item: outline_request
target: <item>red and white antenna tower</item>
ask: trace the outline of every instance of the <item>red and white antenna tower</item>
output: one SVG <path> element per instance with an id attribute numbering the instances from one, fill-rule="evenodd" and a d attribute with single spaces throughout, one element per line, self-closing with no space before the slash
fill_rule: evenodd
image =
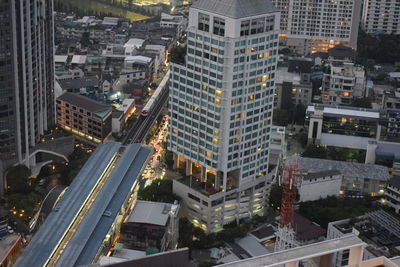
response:
<path id="1" fill-rule="evenodd" d="M 280 185 L 282 186 L 282 201 L 280 211 L 280 220 L 276 235 L 275 251 L 280 251 L 285 250 L 291 248 L 295 246 L 295 233 L 293 229 L 294 205 L 296 200 L 297 188 L 299 180 L 299 172 L 298 155 L 294 155 L 290 160 L 286 160 L 284 168 L 282 177 L 280 181 Z"/>

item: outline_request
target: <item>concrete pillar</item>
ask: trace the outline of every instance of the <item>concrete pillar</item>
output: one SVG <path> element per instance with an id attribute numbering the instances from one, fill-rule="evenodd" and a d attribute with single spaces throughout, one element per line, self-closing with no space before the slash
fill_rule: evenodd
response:
<path id="1" fill-rule="evenodd" d="M 377 127 L 376 140 L 379 141 L 380 139 L 381 134 L 382 126 L 378 124 Z"/>
<path id="2" fill-rule="evenodd" d="M 349 256 L 348 266 L 359 266 L 360 262 L 362 261 L 363 253 L 363 248 L 362 246 L 358 246 L 350 249 Z"/>
<path id="3" fill-rule="evenodd" d="M 323 255 L 320 257 L 319 266 L 320 267 L 331 267 L 332 263 L 333 254 L 331 253 L 329 254 Z"/>
<path id="4" fill-rule="evenodd" d="M 187 176 L 191 176 L 192 174 L 192 161 L 191 161 L 188 159 L 186 159 L 186 174 Z"/>
<path id="5" fill-rule="evenodd" d="M 201 182 L 204 182 L 206 179 L 206 167 L 202 166 L 201 167 L 201 171 L 200 178 Z"/>
<path id="6" fill-rule="evenodd" d="M 174 161 L 173 165 L 173 169 L 178 169 L 179 167 L 179 155 L 175 153 L 173 153 L 173 161 Z"/>
<path id="7" fill-rule="evenodd" d="M 366 154 L 365 163 L 366 164 L 375 164 L 376 156 L 377 142 L 375 140 L 371 140 L 369 141 L 368 141 Z"/>
<path id="8" fill-rule="evenodd" d="M 224 192 L 227 191 L 227 172 L 222 172 L 223 186 L 223 190 Z"/>
<path id="9" fill-rule="evenodd" d="M 298 261 L 294 261 L 292 262 L 287 263 L 283 266 L 286 267 L 298 267 L 299 263 Z"/>

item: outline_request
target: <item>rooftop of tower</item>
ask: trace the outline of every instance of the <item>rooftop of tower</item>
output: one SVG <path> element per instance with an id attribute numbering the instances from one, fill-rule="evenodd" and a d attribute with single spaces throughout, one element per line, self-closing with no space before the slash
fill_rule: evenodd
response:
<path id="1" fill-rule="evenodd" d="M 197 9 L 206 11 L 224 16 L 235 19 L 261 15 L 273 12 L 278 12 L 270 0 L 198 0 L 191 6 Z"/>

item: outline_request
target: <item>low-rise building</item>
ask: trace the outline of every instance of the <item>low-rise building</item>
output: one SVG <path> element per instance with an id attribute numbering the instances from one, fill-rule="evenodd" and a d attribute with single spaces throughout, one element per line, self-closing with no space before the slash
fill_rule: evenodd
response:
<path id="1" fill-rule="evenodd" d="M 380 111 L 370 109 L 347 107 L 342 107 L 330 105 L 323 105 L 315 104 L 307 107 L 306 114 L 306 124 L 308 124 L 308 140 L 309 144 L 324 145 L 338 147 L 367 150 L 368 141 L 376 141 L 380 139 L 382 126 L 380 125 L 381 115 Z"/>
<path id="2" fill-rule="evenodd" d="M 256 257 L 239 260 L 220 265 L 222 267 L 262 266 L 274 267 L 313 266 L 348 266 L 371 267 L 396 267 L 399 263 L 399 259 L 389 259 L 383 256 L 365 260 L 363 258 L 365 243 L 359 238 L 354 235 L 348 235 L 342 237 L 297 247 Z M 335 257 L 338 253 L 342 253 L 344 256 L 338 264 L 334 261 Z"/>
<path id="3" fill-rule="evenodd" d="M 346 195 L 368 195 L 372 196 L 383 195 L 386 185 L 390 178 L 389 172 L 387 167 L 379 165 L 367 164 L 314 158 L 299 157 L 298 163 L 302 172 L 313 173 L 318 173 L 332 171 L 323 175 L 321 183 L 328 183 L 333 188 L 337 188 L 338 178 L 338 172 L 340 172 L 341 180 L 340 189 L 339 193 Z M 311 187 L 321 189 L 320 185 L 308 185 Z M 327 195 L 334 191 L 330 189 L 323 193 Z M 314 192 L 313 197 L 318 196 L 322 192 Z M 325 177 L 325 182 L 323 181 L 323 177 Z M 306 192 L 311 193 L 308 189 Z"/>
<path id="4" fill-rule="evenodd" d="M 76 93 L 84 95 L 88 95 L 95 94 L 98 92 L 99 84 L 99 79 L 95 76 L 89 76 L 85 77 L 72 79 L 63 79 L 59 80 L 59 83 L 63 91 L 66 92 Z"/>
<path id="5" fill-rule="evenodd" d="M 376 210 L 378 211 L 368 212 L 356 218 L 340 220 L 328 223 L 327 239 L 333 240 L 347 236 L 353 233 L 363 240 L 366 244 L 364 252 L 363 259 L 367 260 L 382 256 L 391 257 L 398 255 L 400 251 L 396 248 L 400 241 L 400 221 L 389 213 L 382 210 Z M 334 266 L 343 266 L 342 264 L 347 257 L 347 255 L 345 251 L 334 254 Z"/>
<path id="6" fill-rule="evenodd" d="M 270 151 L 269 164 L 272 165 L 277 165 L 280 157 L 281 156 L 285 157 L 287 150 L 286 134 L 285 127 L 276 126 L 272 126 L 271 128 L 270 141 Z"/>
<path id="7" fill-rule="evenodd" d="M 110 135 L 112 130 L 112 109 L 110 106 L 100 103 L 89 98 L 78 94 L 66 92 L 57 99 L 57 124 L 64 129 L 73 133 L 77 137 L 96 144 L 105 142 Z"/>
<path id="8" fill-rule="evenodd" d="M 121 228 L 121 241 L 125 247 L 132 249 L 145 251 L 149 249 L 156 249 L 159 251 L 165 251 L 169 249 L 174 249 L 177 247 L 178 237 L 179 205 L 159 202 L 141 201 L 137 201 L 135 206 L 128 218 L 123 224 Z"/>
<path id="9" fill-rule="evenodd" d="M 311 104 L 312 96 L 311 70 L 312 64 L 312 60 L 304 58 L 293 58 L 288 60 L 287 66 L 283 66 L 279 67 L 276 73 L 276 82 L 275 80 L 276 87 L 274 101 L 274 107 L 282 109 L 288 109 L 298 104 L 307 105 Z"/>
<path id="10" fill-rule="evenodd" d="M 331 64 L 328 72 L 324 74 L 323 78 L 322 87 L 322 99 L 323 103 L 328 104 L 346 105 L 350 105 L 354 98 L 361 98 L 367 96 L 366 87 L 366 78 L 365 71 L 363 67 L 352 63 L 348 63 L 339 63 Z"/>

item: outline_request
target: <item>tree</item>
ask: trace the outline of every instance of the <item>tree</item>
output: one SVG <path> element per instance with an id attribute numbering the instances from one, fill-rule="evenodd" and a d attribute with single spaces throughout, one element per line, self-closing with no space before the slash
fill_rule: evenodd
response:
<path id="1" fill-rule="evenodd" d="M 186 45 L 177 45 L 173 47 L 170 52 L 170 61 L 174 63 L 183 64 L 185 63 L 186 47 Z"/>
<path id="2" fill-rule="evenodd" d="M 269 206 L 274 209 L 277 210 L 279 210 L 281 206 L 282 194 L 282 187 L 277 183 L 275 183 L 272 187 L 270 192 L 269 199 Z"/>
<path id="3" fill-rule="evenodd" d="M 174 203 L 175 200 L 180 200 L 180 198 L 174 194 L 173 195 L 172 188 L 172 180 L 159 179 L 155 179 L 150 185 L 143 188 L 140 188 L 138 192 L 138 198 L 142 200 L 159 202 Z"/>
<path id="4" fill-rule="evenodd" d="M 287 110 L 279 109 L 275 109 L 273 112 L 273 124 L 279 126 L 287 126 L 289 121 L 289 114 Z"/>
<path id="5" fill-rule="evenodd" d="M 172 169 L 174 163 L 173 156 L 173 152 L 168 150 L 166 150 L 165 157 L 165 163 L 169 169 Z"/>
<path id="6" fill-rule="evenodd" d="M 302 154 L 302 157 L 318 158 L 325 159 L 327 158 L 327 150 L 325 147 L 311 144 L 312 145 L 308 145 L 305 150 Z"/>
<path id="7" fill-rule="evenodd" d="M 17 166 L 10 168 L 7 174 L 6 178 L 8 189 L 7 191 L 10 193 L 15 193 L 26 194 L 30 192 L 31 191 L 30 187 L 28 183 L 28 180 L 31 174 L 31 171 L 26 166 L 22 165 L 17 165 Z"/>
<path id="8" fill-rule="evenodd" d="M 372 108 L 372 101 L 370 97 L 366 97 L 362 98 L 354 98 L 351 105 L 355 107 L 368 108 Z"/>
<path id="9" fill-rule="evenodd" d="M 83 47 L 86 47 L 91 45 L 92 43 L 91 44 L 90 33 L 88 32 L 84 32 L 82 35 L 80 42 Z"/>

